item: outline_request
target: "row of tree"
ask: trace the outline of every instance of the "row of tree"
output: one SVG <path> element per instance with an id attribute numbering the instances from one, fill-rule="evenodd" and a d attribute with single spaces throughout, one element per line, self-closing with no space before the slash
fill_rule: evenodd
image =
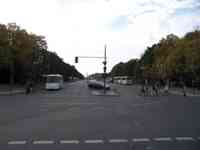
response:
<path id="1" fill-rule="evenodd" d="M 193 31 L 186 33 L 184 37 L 179 38 L 177 35 L 171 34 L 162 39 L 158 43 L 151 45 L 153 46 L 147 48 L 143 54 L 140 59 L 135 59 L 131 60 L 126 63 L 120 63 L 114 66 L 111 72 L 111 76 L 127 75 L 125 76 L 134 76 L 140 79 L 161 80 L 179 81 L 183 81 L 187 84 L 190 85 L 194 83 L 198 83 L 200 80 L 200 30 L 197 29 Z"/>
<path id="2" fill-rule="evenodd" d="M 43 74 L 58 74 L 58 73 L 63 75 L 65 80 L 68 80 L 71 76 L 79 78 L 83 78 L 82 74 L 77 71 L 75 67 L 70 65 L 66 63 L 55 53 L 48 51 L 47 41 L 46 43 L 45 37 L 36 35 L 32 33 L 28 33 L 27 31 L 12 23 L 7 25 L 0 24 L 0 83 L 7 83 L 11 81 L 18 83 L 24 83 L 28 80 L 33 80 L 36 82 L 40 80 Z"/>

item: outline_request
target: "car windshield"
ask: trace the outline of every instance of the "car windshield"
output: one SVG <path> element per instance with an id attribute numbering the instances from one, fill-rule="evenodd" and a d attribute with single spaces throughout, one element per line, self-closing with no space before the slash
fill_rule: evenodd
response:
<path id="1" fill-rule="evenodd" d="M 136 150 L 200 150 L 200 0 L 64 0 L 0 0 L 0 150 Z"/>

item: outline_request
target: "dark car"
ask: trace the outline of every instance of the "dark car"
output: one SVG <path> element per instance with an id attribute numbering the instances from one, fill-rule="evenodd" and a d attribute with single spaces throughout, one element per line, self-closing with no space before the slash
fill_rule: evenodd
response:
<path id="1" fill-rule="evenodd" d="M 104 89 L 104 83 L 100 81 L 95 80 L 91 80 L 89 81 L 88 82 L 88 86 L 89 88 L 100 89 Z M 106 90 L 109 90 L 110 89 L 110 85 L 106 84 L 105 86 Z"/>

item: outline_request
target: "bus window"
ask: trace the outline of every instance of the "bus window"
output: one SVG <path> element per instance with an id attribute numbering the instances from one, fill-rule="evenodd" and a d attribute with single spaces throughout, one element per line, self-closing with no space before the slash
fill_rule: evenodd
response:
<path id="1" fill-rule="evenodd" d="M 59 74 L 50 74 L 52 75 L 48 75 L 46 76 L 46 80 L 45 89 L 48 90 L 55 90 L 63 88 L 63 76 Z"/>

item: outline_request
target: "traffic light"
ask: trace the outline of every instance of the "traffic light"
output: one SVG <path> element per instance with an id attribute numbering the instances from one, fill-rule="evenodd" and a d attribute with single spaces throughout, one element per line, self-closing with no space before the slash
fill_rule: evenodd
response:
<path id="1" fill-rule="evenodd" d="M 103 69 L 105 74 L 107 68 L 104 66 Z"/>
<path id="2" fill-rule="evenodd" d="M 75 63 L 78 63 L 78 57 L 75 57 Z"/>

